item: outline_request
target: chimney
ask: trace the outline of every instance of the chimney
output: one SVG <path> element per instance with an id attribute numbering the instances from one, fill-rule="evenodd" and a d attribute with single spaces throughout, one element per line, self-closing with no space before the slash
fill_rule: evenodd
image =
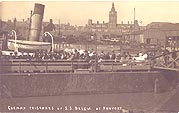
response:
<path id="1" fill-rule="evenodd" d="M 138 20 L 135 20 L 135 24 L 138 24 Z"/>
<path id="2" fill-rule="evenodd" d="M 33 14 L 31 16 L 31 27 L 30 28 L 29 39 L 27 40 L 32 41 L 39 41 L 40 39 L 40 34 L 42 26 L 42 22 L 43 18 L 45 5 L 40 4 L 36 3 L 35 2 L 34 10 Z M 32 11 L 30 12 L 32 13 Z"/>
<path id="3" fill-rule="evenodd" d="M 88 21 L 88 25 L 92 25 L 92 19 L 89 19 Z"/>
<path id="4" fill-rule="evenodd" d="M 50 23 L 53 23 L 53 19 L 50 19 Z"/>

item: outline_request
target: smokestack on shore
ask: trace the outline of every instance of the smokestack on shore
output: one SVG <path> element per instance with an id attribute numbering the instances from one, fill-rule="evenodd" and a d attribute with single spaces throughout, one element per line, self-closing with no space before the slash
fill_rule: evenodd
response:
<path id="1" fill-rule="evenodd" d="M 30 24 L 29 39 L 27 40 L 32 41 L 39 41 L 40 40 L 40 36 L 42 25 L 43 16 L 44 12 L 45 5 L 40 4 L 36 3 L 35 4 L 34 11 L 31 18 L 31 24 L 30 22 L 31 26 Z"/>

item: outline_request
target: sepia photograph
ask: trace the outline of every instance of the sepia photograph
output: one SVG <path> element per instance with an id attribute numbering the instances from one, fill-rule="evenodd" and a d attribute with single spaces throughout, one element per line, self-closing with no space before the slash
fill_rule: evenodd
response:
<path id="1" fill-rule="evenodd" d="M 0 113 L 179 113 L 179 1 L 138 1 L 134 0 L 104 1 L 47 1 L 27 1 L 0 1 Z"/>

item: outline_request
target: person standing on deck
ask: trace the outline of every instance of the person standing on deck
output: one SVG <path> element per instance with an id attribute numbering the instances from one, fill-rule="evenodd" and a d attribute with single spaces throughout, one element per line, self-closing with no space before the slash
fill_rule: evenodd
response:
<path id="1" fill-rule="evenodd" d="M 116 56 L 114 51 L 112 51 L 111 59 L 114 60 L 116 59 Z"/>

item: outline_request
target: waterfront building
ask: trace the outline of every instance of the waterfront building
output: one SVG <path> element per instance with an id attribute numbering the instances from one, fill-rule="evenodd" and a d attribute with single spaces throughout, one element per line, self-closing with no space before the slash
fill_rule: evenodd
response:
<path id="1" fill-rule="evenodd" d="M 175 23 L 163 22 L 153 22 L 149 24 L 145 27 L 147 28 L 143 33 L 144 43 L 148 44 L 152 44 L 165 46 L 168 47 L 166 46 L 175 47 L 179 47 L 179 23 Z"/>
<path id="2" fill-rule="evenodd" d="M 116 11 L 114 3 L 112 3 L 112 6 L 110 11 L 109 12 L 109 22 L 104 22 L 104 20 L 101 24 L 98 20 L 97 23 L 93 23 L 92 19 L 89 19 L 88 22 L 87 27 L 88 31 L 94 32 L 98 32 L 96 33 L 100 32 L 100 34 L 114 34 L 123 36 L 121 35 L 125 34 L 130 34 L 135 31 L 137 31 L 141 30 L 140 29 L 140 27 L 137 20 L 134 21 L 136 22 L 132 22 L 128 21 L 126 25 L 122 20 L 121 24 L 118 24 L 117 21 L 118 20 L 117 15 L 117 11 Z M 135 30 L 134 29 L 134 23 L 135 25 Z"/>

